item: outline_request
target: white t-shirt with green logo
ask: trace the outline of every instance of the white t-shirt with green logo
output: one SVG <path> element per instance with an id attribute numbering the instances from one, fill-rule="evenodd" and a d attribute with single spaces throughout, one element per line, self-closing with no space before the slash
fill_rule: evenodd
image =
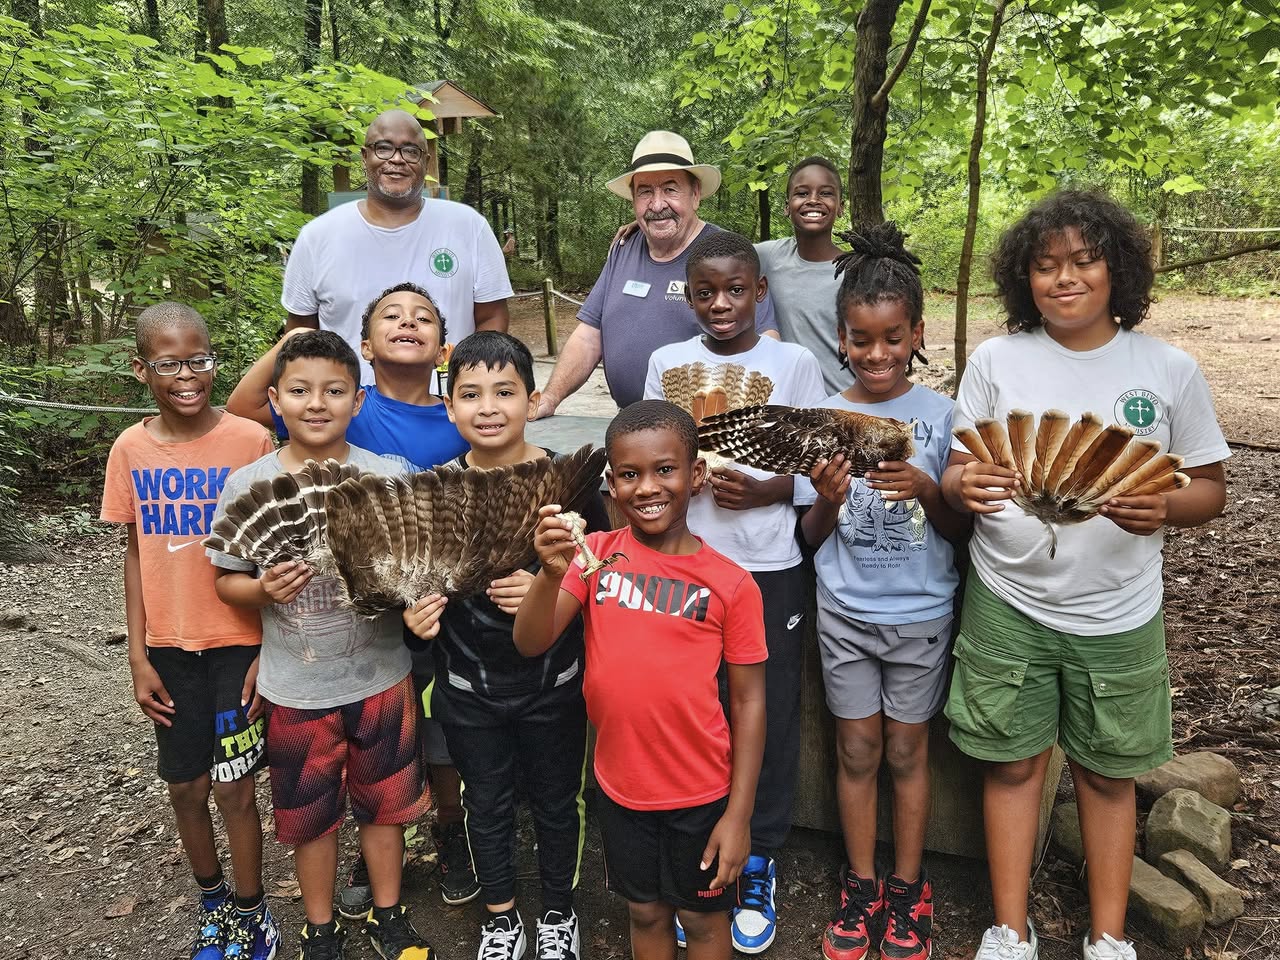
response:
<path id="1" fill-rule="evenodd" d="M 1139 436 L 1159 441 L 1163 450 L 1185 457 L 1184 469 L 1224 461 L 1231 454 L 1216 419 L 1209 387 L 1192 356 L 1156 338 L 1118 328 L 1114 339 L 1096 350 L 1078 352 L 1064 348 L 1040 329 L 986 340 L 974 353 L 961 383 L 954 414 L 954 427 L 970 426 L 982 416 L 1003 420 L 1012 409 L 1030 410 L 1038 417 L 1046 409 L 1064 410 L 1074 421 L 1086 412 L 1096 413 L 1105 423 L 1129 424 Z M 1073 634 L 1095 636 L 1136 628 L 1151 619 L 1162 606 L 1162 531 L 1150 537 L 1129 534 L 1101 515 L 1077 524 L 1057 526 L 1057 555 L 1049 557 L 1050 535 L 1044 524 L 1009 501 L 1004 512 L 976 516 L 971 551 L 974 569 L 990 589 L 1016 609 L 1045 626 Z M 957 440 L 952 449 L 968 452 Z"/>
<path id="2" fill-rule="evenodd" d="M 281 303 L 288 312 L 301 315 L 318 314 L 320 328 L 337 332 L 359 353 L 361 316 L 371 300 L 383 290 L 403 282 L 413 282 L 429 291 L 445 318 L 447 342 L 455 344 L 474 331 L 474 305 L 503 299 L 512 295 L 504 257 L 487 220 L 471 207 L 448 200 L 425 198 L 417 220 L 394 229 L 373 226 L 361 215 L 359 202 L 345 203 L 310 221 L 302 229 L 287 261 Z M 371 366 L 362 359 L 362 383 L 374 383 Z"/>

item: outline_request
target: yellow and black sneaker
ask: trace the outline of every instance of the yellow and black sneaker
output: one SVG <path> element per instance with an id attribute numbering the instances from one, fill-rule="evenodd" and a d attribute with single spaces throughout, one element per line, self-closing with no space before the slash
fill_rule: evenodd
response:
<path id="1" fill-rule="evenodd" d="M 342 960 L 345 940 L 347 936 L 347 930 L 335 919 L 328 923 L 316 925 L 305 923 L 299 937 L 300 949 L 298 960 Z"/>
<path id="2" fill-rule="evenodd" d="M 374 907 L 367 916 L 366 929 L 375 950 L 384 960 L 435 960 L 436 954 L 429 944 L 416 930 L 408 919 L 406 907 L 398 903 L 395 907 L 383 908 Z"/>

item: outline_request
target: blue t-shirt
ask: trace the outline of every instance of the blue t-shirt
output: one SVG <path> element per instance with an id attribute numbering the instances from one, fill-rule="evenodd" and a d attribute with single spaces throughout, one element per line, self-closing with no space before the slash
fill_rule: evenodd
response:
<path id="1" fill-rule="evenodd" d="M 448 417 L 444 403 L 427 406 L 410 404 L 383 396 L 374 385 L 365 385 L 365 402 L 349 425 L 346 438 L 349 443 L 401 463 L 409 473 L 429 469 L 449 461 L 470 449 Z M 284 423 L 274 409 L 270 407 L 278 436 L 283 440 L 289 438 Z"/>
<path id="2" fill-rule="evenodd" d="M 685 299 L 686 267 L 688 255 L 696 239 L 674 260 L 658 263 L 650 257 L 644 232 L 637 231 L 623 246 L 612 251 L 578 314 L 578 320 L 601 331 L 605 376 L 613 399 L 621 408 L 642 399 L 650 355 L 656 348 L 690 339 L 701 334 L 694 312 Z M 756 307 L 756 325 L 759 332 L 778 330 L 770 297 Z M 705 224 L 698 238 L 722 228 Z"/>
<path id="3" fill-rule="evenodd" d="M 847 612 L 851 618 L 875 624 L 896 625 L 928 621 L 951 613 L 958 580 L 952 544 L 932 527 L 918 501 L 887 502 L 861 478 L 854 478 L 834 530 L 819 549 L 815 559 L 818 588 L 829 602 Z M 950 458 L 953 401 L 924 386 L 914 385 L 904 396 L 874 404 L 854 404 L 838 393 L 822 403 L 822 407 L 847 410 L 914 423 L 915 454 L 908 461 L 938 482 Z M 817 495 L 807 477 L 797 477 L 795 497 L 796 503 L 812 503 Z"/>

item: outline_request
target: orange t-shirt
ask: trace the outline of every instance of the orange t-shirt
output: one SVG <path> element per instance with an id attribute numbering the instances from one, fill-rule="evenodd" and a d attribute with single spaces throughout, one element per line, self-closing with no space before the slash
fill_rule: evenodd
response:
<path id="1" fill-rule="evenodd" d="M 191 651 L 230 646 L 260 645 L 261 627 L 258 611 L 229 607 L 215 593 L 216 572 L 199 543 L 207 535 L 222 487 L 228 475 L 275 448 L 269 435 L 260 424 L 225 413 L 213 429 L 196 440 L 176 444 L 157 440 L 145 429 L 149 419 L 128 428 L 115 440 L 107 464 L 101 515 L 105 522 L 135 524 L 139 549 L 143 602 L 146 614 L 146 645 L 154 647 L 178 647 Z"/>

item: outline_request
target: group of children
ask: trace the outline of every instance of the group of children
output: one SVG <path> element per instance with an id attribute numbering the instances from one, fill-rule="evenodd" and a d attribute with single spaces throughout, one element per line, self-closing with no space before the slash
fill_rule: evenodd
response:
<path id="1" fill-rule="evenodd" d="M 161 414 L 124 431 L 109 459 L 102 518 L 129 525 L 124 581 L 135 698 L 156 727 L 160 764 L 203 905 L 192 957 L 269 960 L 280 937 L 262 897 L 261 838 L 252 774 L 268 763 L 278 839 L 292 847 L 307 920 L 299 936 L 302 960 L 339 957 L 347 931 L 334 912 L 339 827 L 348 803 L 358 825 L 368 892 L 339 898 L 386 959 L 434 956 L 401 905 L 402 829 L 428 807 L 429 716 L 461 776 L 466 838 L 486 908 L 478 960 L 520 960 L 532 939 L 538 960 L 578 960 L 581 936 L 573 898 L 583 849 L 588 718 L 597 732 L 593 761 L 608 888 L 627 901 L 636 960 L 672 960 L 678 942 L 695 960 L 766 951 L 776 937 L 776 852 L 787 837 L 797 770 L 806 553 L 813 553 L 822 675 L 837 731 L 836 790 L 848 866 L 820 948 L 827 960 L 927 960 L 932 950 L 933 890 L 922 862 L 928 805 L 927 724 L 944 707 L 956 745 L 987 763 L 983 790 L 995 920 L 978 945 L 978 960 L 1036 960 L 1037 944 L 1026 906 L 1042 784 L 1054 742 L 1067 752 L 1079 801 L 1092 907 L 1084 960 L 1132 960 L 1123 928 L 1134 830 L 1133 776 L 1171 756 L 1168 673 L 1161 618 L 1161 530 L 1206 522 L 1224 507 L 1226 450 L 1204 379 L 1186 354 L 1132 330 L 1148 310 L 1152 277 L 1145 237 L 1131 214 L 1101 194 L 1064 191 L 1042 202 L 1004 234 L 994 266 L 1011 334 L 978 347 L 954 403 L 909 379 L 925 332 L 919 264 L 892 223 L 831 239 L 840 208 L 839 174 L 817 158 L 798 165 L 787 187 L 796 248 L 761 253 L 825 259 L 834 307 L 828 342 L 853 383 L 832 396 L 811 350 L 757 335 L 754 312 L 773 278 L 748 240 L 726 231 L 703 234 L 688 255 L 686 294 L 703 333 L 652 353 L 644 398 L 620 412 L 606 432 L 608 491 L 625 525 L 612 531 L 599 499 L 587 510 L 589 548 L 617 561 L 588 577 L 558 503 L 542 506 L 534 543 L 539 561 L 469 598 L 424 597 L 400 614 L 366 621 L 339 606 L 337 583 L 295 562 L 259 570 L 225 555 L 194 550 L 226 503 L 256 480 L 328 457 L 386 476 L 421 468 L 491 468 L 554 455 L 524 438 L 538 399 L 529 350 L 508 334 L 477 332 L 453 349 L 443 403 L 426 387 L 445 341 L 445 322 L 426 291 L 404 283 L 371 303 L 361 332 L 376 384 L 362 387 L 355 353 L 335 334 L 308 330 L 288 336 L 246 374 L 228 406 L 289 436 L 278 451 L 263 427 L 208 405 L 215 361 L 200 315 L 172 302 L 148 308 L 138 319 L 136 377 L 149 385 Z M 1099 519 L 1060 530 L 1056 557 L 1048 557 L 1043 525 L 1011 502 L 1015 472 L 976 461 L 952 442 L 952 428 L 1017 409 L 1099 411 L 1182 456 L 1192 484 L 1176 493 L 1112 499 Z M 866 412 L 912 423 L 916 454 L 856 476 L 841 456 L 798 479 L 745 468 L 707 471 L 691 416 L 660 399 L 662 371 L 694 361 L 739 363 L 773 381 L 772 402 Z M 513 823 L 518 793 L 528 799 L 537 835 L 542 907 L 530 938 L 517 905 Z M 883 761 L 893 786 L 893 864 L 876 867 L 876 783 Z M 236 886 L 228 888 L 215 851 L 207 798 L 212 791 L 226 827 Z M 957 548 L 967 542 L 973 561 L 956 631 Z"/>

